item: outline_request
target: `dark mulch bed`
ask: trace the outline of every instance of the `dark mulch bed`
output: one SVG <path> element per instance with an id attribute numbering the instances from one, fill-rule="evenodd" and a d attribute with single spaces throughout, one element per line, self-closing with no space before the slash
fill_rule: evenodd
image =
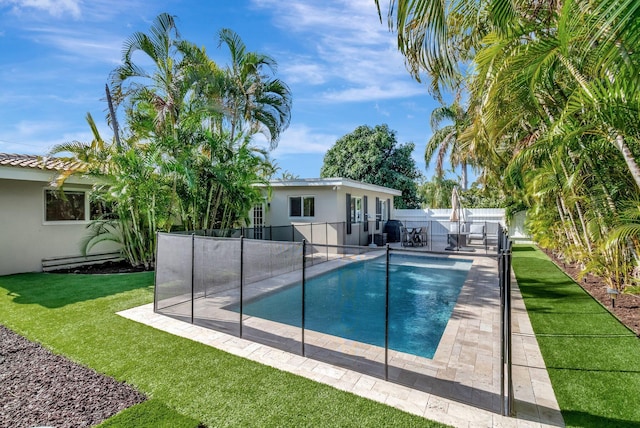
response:
<path id="1" fill-rule="evenodd" d="M 146 397 L 129 386 L 72 362 L 61 356 L 53 354 L 38 344 L 33 343 L 0 325 L 0 427 L 16 427 L 53 426 L 57 428 L 72 427 L 88 427 L 98 424 L 117 413 L 135 404 L 143 402 Z"/>
<path id="2" fill-rule="evenodd" d="M 61 269 L 50 272 L 53 273 L 65 273 L 88 274 L 109 274 L 120 273 L 143 272 L 145 271 L 144 266 L 138 266 L 134 267 L 126 261 L 122 260 L 123 261 L 115 261 L 82 266 L 66 269 Z"/>
<path id="3" fill-rule="evenodd" d="M 572 263 L 568 263 L 549 251 L 544 249 L 543 250 L 554 262 L 558 267 L 562 269 L 579 284 L 583 289 L 600 302 L 624 324 L 638 336 L 640 337 L 640 296 L 628 294 L 619 294 L 615 301 L 615 307 L 613 307 L 611 300 L 606 291 L 607 287 L 606 283 L 599 277 L 589 274 L 584 276 L 582 280 L 577 279 L 582 269 L 579 265 Z"/>

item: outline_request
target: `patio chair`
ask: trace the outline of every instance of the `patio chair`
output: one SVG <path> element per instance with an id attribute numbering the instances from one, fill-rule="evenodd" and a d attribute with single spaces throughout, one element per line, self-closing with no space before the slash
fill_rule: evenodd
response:
<path id="1" fill-rule="evenodd" d="M 401 243 L 403 247 L 405 247 L 409 245 L 413 245 L 411 234 L 413 232 L 409 232 L 408 229 L 403 226 L 400 227 Z"/>
<path id="2" fill-rule="evenodd" d="M 487 244 L 486 243 L 486 233 L 484 224 L 471 224 L 470 227 L 468 237 L 468 241 L 470 244 L 472 240 L 481 240 L 483 245 Z"/>
<path id="3" fill-rule="evenodd" d="M 423 246 L 427 246 L 428 242 L 427 229 L 425 226 L 421 231 L 420 238 L 421 241 Z"/>
<path id="4" fill-rule="evenodd" d="M 486 239 L 485 245 L 497 245 L 498 241 L 498 230 L 500 226 L 498 223 L 489 222 L 488 224 L 487 222 L 487 227 L 485 233 L 485 241 Z"/>
<path id="5" fill-rule="evenodd" d="M 412 240 L 414 244 L 414 245 L 418 245 L 421 246 L 425 245 L 425 240 L 423 240 L 423 228 L 421 227 L 417 227 L 419 228 L 414 229 L 412 236 Z"/>

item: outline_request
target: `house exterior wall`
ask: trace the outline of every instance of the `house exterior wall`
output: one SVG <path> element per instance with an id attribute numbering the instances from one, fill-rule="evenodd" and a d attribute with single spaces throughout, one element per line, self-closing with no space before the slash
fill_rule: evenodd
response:
<path id="1" fill-rule="evenodd" d="M 17 180 L 0 178 L 0 275 L 4 275 L 23 272 L 42 271 L 41 263 L 43 258 L 63 256 L 81 255 L 80 244 L 87 231 L 86 227 L 88 222 L 84 221 L 58 222 L 44 222 L 45 198 L 44 189 L 48 187 L 48 181 Z M 111 251 L 117 249 L 117 245 L 105 242 L 97 245 L 92 249 L 92 253 Z M 75 183 L 64 188 L 78 190 L 89 190 L 92 186 Z"/>
<path id="2" fill-rule="evenodd" d="M 273 232 L 273 239 L 284 239 L 295 234 L 296 240 L 304 238 L 309 242 L 333 245 L 365 245 L 371 241 L 370 234 L 375 233 L 382 233 L 384 222 L 390 218 L 389 213 L 393 212 L 393 196 L 399 192 L 377 186 L 372 186 L 356 182 L 346 181 L 338 181 L 330 179 L 326 185 L 321 180 L 304 182 L 300 185 L 272 186 L 271 191 L 271 200 L 265 204 L 264 221 L 265 226 L 277 226 L 294 225 L 295 231 L 281 228 Z M 367 196 L 367 209 L 362 208 L 362 222 L 352 224 L 351 234 L 346 234 L 347 210 L 347 193 L 352 197 L 360 197 L 364 206 L 364 197 Z M 314 197 L 315 216 L 311 217 L 291 217 L 289 210 L 291 197 Z M 385 215 L 376 228 L 376 198 L 385 203 Z M 368 215 L 369 224 L 365 231 L 364 220 L 365 211 Z M 249 218 L 254 218 L 251 212 Z"/>

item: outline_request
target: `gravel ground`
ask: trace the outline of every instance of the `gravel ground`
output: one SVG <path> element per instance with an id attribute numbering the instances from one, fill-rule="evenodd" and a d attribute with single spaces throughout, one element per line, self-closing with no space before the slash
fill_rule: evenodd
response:
<path id="1" fill-rule="evenodd" d="M 98 424 L 120 411 L 145 400 L 145 396 L 127 385 L 72 362 L 64 357 L 55 354 L 0 325 L 0 427 L 17 427 L 51 426 L 57 428 L 72 427 L 88 427 Z"/>

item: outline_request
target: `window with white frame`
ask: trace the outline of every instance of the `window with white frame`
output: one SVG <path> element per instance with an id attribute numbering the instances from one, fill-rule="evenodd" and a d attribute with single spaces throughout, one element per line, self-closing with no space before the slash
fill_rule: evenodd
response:
<path id="1" fill-rule="evenodd" d="M 264 214 L 263 205 L 261 204 L 256 204 L 253 209 L 253 230 L 255 239 L 263 239 Z"/>
<path id="2" fill-rule="evenodd" d="M 351 222 L 354 223 L 358 223 L 362 221 L 362 198 L 360 197 L 351 197 Z"/>
<path id="3" fill-rule="evenodd" d="M 294 197 L 289 197 L 289 217 L 315 217 L 315 196 L 296 196 Z"/>

